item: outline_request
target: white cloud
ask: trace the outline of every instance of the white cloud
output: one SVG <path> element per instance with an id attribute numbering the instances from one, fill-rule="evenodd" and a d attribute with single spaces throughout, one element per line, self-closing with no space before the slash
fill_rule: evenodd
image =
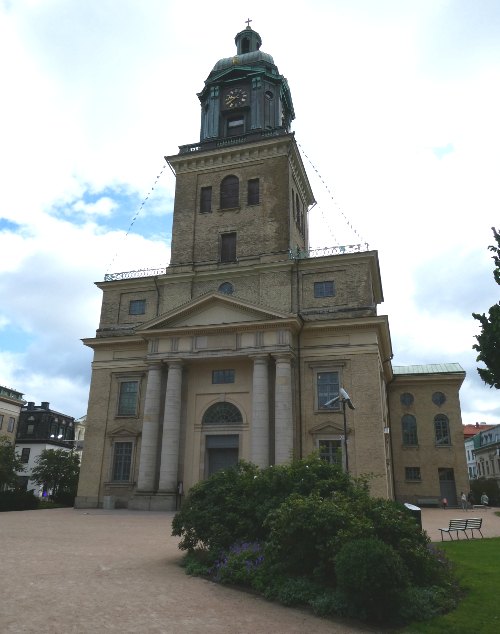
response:
<path id="1" fill-rule="evenodd" d="M 92 336 L 98 324 L 100 293 L 93 283 L 109 272 L 161 266 L 168 262 L 170 227 L 175 181 L 162 157 L 177 153 L 177 146 L 198 141 L 200 112 L 196 95 L 217 60 L 234 52 L 233 36 L 246 25 L 234 17 L 234 4 L 220 0 L 214 20 L 214 4 L 127 0 L 88 0 L 84 2 L 21 0 L 0 5 L 0 54 L 3 85 L 10 89 L 0 104 L 0 168 L 2 175 L 0 217 L 14 224 L 0 225 L 1 290 L 4 301 L 0 313 L 2 382 L 27 393 L 29 400 L 47 400 L 62 411 L 78 416 L 85 411 L 91 355 L 79 338 Z M 487 246 L 492 243 L 491 226 L 498 226 L 500 153 L 500 44 L 497 38 L 500 10 L 494 3 L 420 1 L 416 3 L 358 0 L 256 2 L 252 3 L 252 26 L 262 35 L 264 47 L 290 82 L 297 118 L 294 125 L 298 142 L 320 173 L 321 180 L 304 157 L 318 204 L 310 213 L 312 246 L 365 242 L 379 250 L 385 301 L 378 311 L 389 315 L 397 363 L 460 361 L 469 372 L 461 393 L 464 422 L 500 422 L 497 393 L 483 386 L 477 376 L 472 346 L 477 329 L 471 311 L 485 311 L 498 297 Z"/>

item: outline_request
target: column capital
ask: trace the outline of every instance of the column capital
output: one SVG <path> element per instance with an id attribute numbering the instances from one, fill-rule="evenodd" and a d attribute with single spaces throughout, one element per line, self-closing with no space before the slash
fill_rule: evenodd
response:
<path id="1" fill-rule="evenodd" d="M 164 363 L 165 362 L 169 369 L 172 368 L 182 368 L 184 364 L 185 364 L 183 359 L 164 359 Z"/>
<path id="2" fill-rule="evenodd" d="M 291 362 L 294 357 L 294 355 L 290 352 L 284 352 L 280 353 L 273 353 L 272 356 L 274 359 L 276 363 L 284 363 L 288 362 L 291 363 Z"/>
<path id="3" fill-rule="evenodd" d="M 261 364 L 266 363 L 266 365 L 269 361 L 269 354 L 265 353 L 254 353 L 256 354 L 251 354 L 247 356 L 254 361 L 254 364 L 260 363 Z"/>

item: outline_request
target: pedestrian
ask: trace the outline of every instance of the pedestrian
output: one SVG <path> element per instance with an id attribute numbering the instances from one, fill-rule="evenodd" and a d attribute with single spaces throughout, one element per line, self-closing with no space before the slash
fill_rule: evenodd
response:
<path id="1" fill-rule="evenodd" d="M 489 499 L 486 493 L 484 491 L 483 494 L 481 496 L 481 504 L 485 506 L 488 506 L 489 502 Z"/>
<path id="2" fill-rule="evenodd" d="M 447 499 L 448 498 L 444 497 L 442 499 L 442 507 L 445 511 L 446 510 L 448 503 Z"/>
<path id="3" fill-rule="evenodd" d="M 467 498 L 468 502 L 469 505 L 472 510 L 474 502 L 474 497 L 472 491 L 469 491 Z"/>
<path id="4" fill-rule="evenodd" d="M 463 510 L 466 511 L 467 511 L 467 499 L 466 495 L 463 491 L 460 493 L 461 505 Z"/>

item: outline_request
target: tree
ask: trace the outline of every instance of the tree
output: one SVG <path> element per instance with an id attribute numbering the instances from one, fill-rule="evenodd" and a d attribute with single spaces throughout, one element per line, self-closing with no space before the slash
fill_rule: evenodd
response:
<path id="1" fill-rule="evenodd" d="M 43 450 L 35 461 L 37 463 L 32 472 L 31 479 L 40 485 L 44 485 L 47 489 L 51 491 L 51 495 L 55 499 L 59 498 L 63 495 L 75 495 L 78 482 L 80 463 L 79 456 L 73 451 L 57 450 L 50 449 Z"/>
<path id="2" fill-rule="evenodd" d="M 488 317 L 484 314 L 472 313 L 473 317 L 479 321 L 482 329 L 480 334 L 476 336 L 477 342 L 473 347 L 479 353 L 476 360 L 485 364 L 487 368 L 478 368 L 478 372 L 481 378 L 488 386 L 500 389 L 500 301 L 489 309 Z M 496 283 L 500 286 L 500 234 L 493 226 L 492 230 L 497 244 L 487 247 L 495 254 L 491 257 L 494 260 L 495 266 L 493 273 Z"/>
<path id="3" fill-rule="evenodd" d="M 0 436 L 0 491 L 6 487 L 16 486 L 18 482 L 18 476 L 15 472 L 24 471 L 24 467 L 19 456 L 16 454 L 14 445 L 11 442 L 6 436 Z"/>

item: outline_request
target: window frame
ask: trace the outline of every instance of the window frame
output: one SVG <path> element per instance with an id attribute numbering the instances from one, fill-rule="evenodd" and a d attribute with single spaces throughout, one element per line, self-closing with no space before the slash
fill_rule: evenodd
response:
<path id="1" fill-rule="evenodd" d="M 126 377 L 118 379 L 118 384 L 116 404 L 116 417 L 125 418 L 137 418 L 139 413 L 140 391 L 140 384 L 141 382 L 139 377 Z M 135 407 L 127 410 L 123 407 L 125 398 L 123 390 L 123 386 L 127 384 L 133 384 L 135 383 L 137 387 L 135 394 Z"/>
<path id="2" fill-rule="evenodd" d="M 232 173 L 223 178 L 220 184 L 220 210 L 237 209 L 240 207 L 240 182 L 238 177 Z"/>
<path id="3" fill-rule="evenodd" d="M 341 404 L 340 399 L 330 407 L 325 407 L 320 404 L 324 398 L 324 401 L 327 402 L 340 394 L 340 388 L 342 384 L 341 370 L 338 367 L 325 366 L 321 367 L 313 368 L 314 394 L 314 408 L 316 412 L 336 412 L 341 411 Z M 336 375 L 337 381 L 337 390 L 328 390 L 330 393 L 324 397 L 320 396 L 320 385 L 321 375 L 325 375 L 330 374 Z M 332 381 L 331 385 L 335 386 L 335 381 Z"/>
<path id="4" fill-rule="evenodd" d="M 409 467 L 404 467 L 405 471 L 405 482 L 422 482 L 421 470 L 420 466 L 411 466 Z M 410 477 L 414 475 L 416 477 Z"/>
<path id="5" fill-rule="evenodd" d="M 324 437 L 316 438 L 316 447 L 320 458 L 327 461 L 328 463 L 337 465 L 343 468 L 344 466 L 344 444 L 340 436 L 326 436 Z M 337 460 L 331 460 L 333 453 L 331 444 L 327 450 L 322 452 L 321 447 L 326 447 L 326 443 L 335 443 L 336 447 Z M 339 448 L 341 452 L 338 452 Z"/>
<path id="6" fill-rule="evenodd" d="M 133 440 L 117 439 L 113 441 L 112 448 L 112 452 L 110 482 L 122 484 L 128 484 L 132 482 L 135 444 Z M 118 478 L 114 477 L 117 473 L 117 458 L 119 457 L 117 453 L 117 447 L 120 445 L 128 445 L 130 448 L 130 453 L 124 456 L 128 459 L 128 478 L 122 477 Z M 121 467 L 122 471 L 123 467 Z"/>
<path id="7" fill-rule="evenodd" d="M 129 315 L 144 315 L 146 312 L 146 299 L 133 299 L 129 301 Z"/>
<path id="8" fill-rule="evenodd" d="M 254 178 L 247 181 L 247 205 L 249 206 L 260 205 L 260 178 Z"/>
<path id="9" fill-rule="evenodd" d="M 30 456 L 31 448 L 27 447 L 29 448 L 23 448 L 21 449 L 20 460 L 22 464 L 28 464 Z"/>
<path id="10" fill-rule="evenodd" d="M 418 429 L 416 417 L 412 414 L 404 414 L 401 418 L 401 424 L 402 442 L 403 446 L 418 446 Z M 412 422 L 412 429 L 405 429 L 407 423 Z"/>
<path id="11" fill-rule="evenodd" d="M 316 299 L 320 299 L 328 297 L 335 297 L 336 293 L 335 283 L 334 280 L 326 280 L 322 281 L 318 281 L 314 282 L 313 290 L 314 298 Z M 331 287 L 327 287 L 327 285 L 331 285 Z"/>
<path id="12" fill-rule="evenodd" d="M 235 369 L 213 369 L 212 372 L 212 385 L 223 384 L 230 384 L 235 383 Z M 220 377 L 221 380 L 216 380 L 217 377 Z"/>
<path id="13" fill-rule="evenodd" d="M 434 417 L 434 433 L 435 445 L 438 447 L 448 447 L 452 446 L 450 430 L 450 425 L 449 420 L 447 416 L 443 414 L 439 414 Z M 443 433 L 442 425 L 446 425 L 446 434 Z M 447 438 L 447 443 L 442 441 Z M 438 424 L 439 426 L 441 429 L 438 428 Z"/>
<path id="14" fill-rule="evenodd" d="M 200 189 L 200 213 L 212 213 L 212 186 L 202 186 Z"/>
<path id="15" fill-rule="evenodd" d="M 236 251 L 237 243 L 237 234 L 234 230 L 234 232 L 227 232 L 219 234 L 220 236 L 220 248 L 219 259 L 220 263 L 233 263 L 237 261 Z"/>

